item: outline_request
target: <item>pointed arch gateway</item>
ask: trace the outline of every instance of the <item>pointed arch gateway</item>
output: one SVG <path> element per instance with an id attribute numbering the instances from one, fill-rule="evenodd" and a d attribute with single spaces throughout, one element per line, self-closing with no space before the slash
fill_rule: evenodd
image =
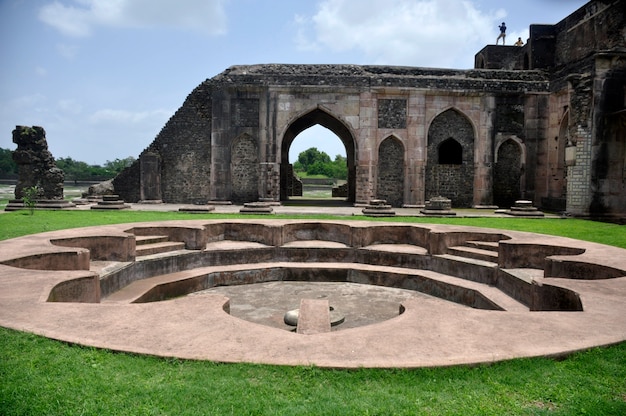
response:
<path id="1" fill-rule="evenodd" d="M 289 161 L 289 150 L 295 138 L 303 131 L 313 126 L 318 124 L 333 132 L 341 141 L 345 147 L 346 153 L 348 172 L 348 196 L 346 201 L 351 203 L 355 201 L 356 153 L 356 147 L 354 137 L 347 125 L 337 118 L 319 107 L 300 116 L 291 123 L 285 132 L 283 136 L 280 152 L 281 156 L 280 181 L 280 197 L 281 201 L 285 201 L 289 199 L 288 187 L 289 179 L 288 177 L 291 173 Z"/>

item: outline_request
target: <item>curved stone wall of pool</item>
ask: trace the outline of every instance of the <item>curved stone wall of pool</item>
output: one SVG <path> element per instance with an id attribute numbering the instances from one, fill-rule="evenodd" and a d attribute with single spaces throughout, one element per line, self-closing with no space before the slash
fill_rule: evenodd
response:
<path id="1" fill-rule="evenodd" d="M 0 325 L 74 343 L 137 353 L 226 362 L 251 362 L 287 365 L 313 365 L 329 367 L 411 367 L 482 363 L 519 357 L 563 355 L 581 349 L 620 342 L 626 339 L 626 250 L 577 240 L 536 234 L 459 226 L 351 221 L 270 220 L 201 220 L 109 225 L 43 233 L 0 242 Z M 283 281 L 356 283 L 410 289 L 420 296 L 406 297 L 398 307 L 403 313 L 379 323 L 306 336 L 229 316 L 230 300 L 222 294 L 202 291 L 211 287 Z"/>

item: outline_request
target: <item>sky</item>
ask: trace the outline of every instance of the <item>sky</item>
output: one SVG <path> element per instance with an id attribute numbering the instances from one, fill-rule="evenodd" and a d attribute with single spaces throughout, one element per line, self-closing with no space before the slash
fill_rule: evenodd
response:
<path id="1" fill-rule="evenodd" d="M 508 45 L 518 38 L 527 39 L 529 25 L 535 23 L 555 24 L 587 2 L 582 0 L 526 0 L 506 1 L 484 0 L 241 0 L 0 0 L 0 148 L 15 150 L 11 133 L 16 125 L 43 126 L 49 148 L 55 158 L 67 157 L 92 164 L 138 156 L 151 142 L 196 86 L 233 65 L 275 63 L 302 64 L 363 64 L 468 69 L 473 67 L 474 55 L 487 44 L 495 44 L 499 23 L 506 21 Z M 290 149 L 290 161 L 309 147 L 316 147 L 333 157 L 346 154 L 340 140 L 320 125 L 300 133 Z"/>

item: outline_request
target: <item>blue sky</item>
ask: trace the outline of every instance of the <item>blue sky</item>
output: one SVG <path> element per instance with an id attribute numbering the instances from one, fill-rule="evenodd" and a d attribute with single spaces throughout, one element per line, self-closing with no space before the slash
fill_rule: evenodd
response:
<path id="1" fill-rule="evenodd" d="M 16 125 L 40 125 L 46 130 L 49 149 L 56 158 L 67 157 L 93 164 L 130 156 L 137 157 L 150 143 L 192 90 L 205 79 L 213 77 L 232 65 L 266 63 L 330 63 L 403 65 L 425 67 L 472 68 L 474 54 L 487 44 L 495 43 L 500 22 L 507 22 L 507 45 L 528 37 L 528 26 L 533 23 L 556 23 L 587 2 L 582 0 L 320 0 L 316 1 L 276 0 L 0 0 L 0 148 L 16 149 L 10 134 Z M 332 156 L 346 153 L 339 140 L 319 126 L 304 132 L 296 138 L 290 152 L 290 160 L 309 147 L 314 146 Z"/>

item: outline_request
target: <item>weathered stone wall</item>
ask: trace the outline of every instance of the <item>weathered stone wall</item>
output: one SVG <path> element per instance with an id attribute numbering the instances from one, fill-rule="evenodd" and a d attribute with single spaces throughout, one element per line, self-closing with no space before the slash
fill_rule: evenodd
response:
<path id="1" fill-rule="evenodd" d="M 161 162 L 161 182 L 162 190 L 161 194 L 164 202 L 175 203 L 206 203 L 210 198 L 211 183 L 210 179 L 211 169 L 211 85 L 205 82 L 201 84 L 189 95 L 180 109 L 172 116 L 152 143 L 144 152 L 151 152 L 159 155 Z M 115 191 L 125 200 L 129 202 L 137 202 L 140 198 L 140 175 L 139 158 L 133 165 L 125 170 L 114 179 Z"/>
<path id="2" fill-rule="evenodd" d="M 257 144 L 255 139 L 247 135 L 243 135 L 235 140 L 232 147 L 231 158 L 232 192 L 232 202 L 241 204 L 247 202 L 258 201 L 259 197 L 259 165 Z"/>
<path id="3" fill-rule="evenodd" d="M 319 123 L 336 134 L 346 148 L 349 175 L 347 185 L 349 202 L 365 203 L 388 192 L 387 199 L 398 205 L 423 204 L 429 197 L 441 195 L 450 198 L 456 206 L 491 205 L 494 199 L 507 202 L 516 195 L 555 208 L 566 200 L 567 212 L 584 215 L 594 212 L 614 214 L 624 211 L 624 162 L 617 157 L 623 150 L 620 111 L 624 110 L 624 1 L 593 1 L 556 25 L 532 25 L 530 41 L 522 48 L 490 45 L 477 55 L 477 66 L 497 69 L 454 70 L 381 66 L 331 65 L 264 65 L 234 66 L 198 86 L 146 150 L 160 155 L 162 196 L 165 202 L 204 202 L 212 200 L 243 202 L 254 199 L 273 201 L 286 200 L 293 193 L 287 152 L 298 134 Z M 116 191 L 129 201 L 138 200 L 138 167 L 132 166 L 116 179 Z M 505 163 L 517 163 L 517 157 L 507 157 L 509 144 L 504 145 L 499 166 L 495 166 L 495 150 L 510 136 L 522 149 L 518 182 L 516 164 L 504 177 Z M 440 159 L 437 150 L 450 137 L 461 146 L 461 163 L 446 158 Z M 400 182 L 396 165 L 387 164 L 392 157 L 385 140 L 393 136 L 401 146 L 403 155 L 392 155 L 403 162 Z M 236 145 L 236 140 L 244 136 L 255 139 L 256 159 Z M 452 117 L 444 123 L 437 119 L 443 114 L 456 114 L 461 118 Z M 564 159 L 567 146 L 571 157 L 567 169 Z"/>
<path id="4" fill-rule="evenodd" d="M 63 200 L 63 191 L 64 173 L 56 165 L 54 158 L 48 148 L 44 128 L 37 126 L 30 127 L 22 126 L 16 126 L 12 133 L 12 139 L 18 148 L 13 152 L 12 157 L 18 168 L 18 179 L 15 190 L 15 197 L 19 199 L 23 198 L 26 189 L 36 187 L 39 193 L 37 197 L 42 199 Z"/>
<path id="5" fill-rule="evenodd" d="M 382 142 L 379 148 L 378 157 L 378 163 L 377 198 L 385 200 L 391 205 L 395 207 L 401 207 L 404 201 L 404 149 L 401 143 L 393 137 L 389 137 Z"/>

